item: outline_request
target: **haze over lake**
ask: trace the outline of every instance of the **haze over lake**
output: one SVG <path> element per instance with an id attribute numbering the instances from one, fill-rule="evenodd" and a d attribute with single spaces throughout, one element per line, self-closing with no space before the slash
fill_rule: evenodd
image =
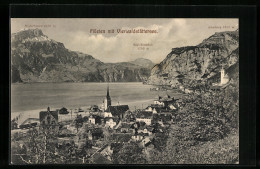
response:
<path id="1" fill-rule="evenodd" d="M 107 89 L 107 83 L 28 83 L 26 84 L 18 83 L 11 85 L 11 112 L 13 113 L 32 110 L 45 109 L 49 106 L 51 108 L 62 108 L 60 107 L 72 108 L 87 107 L 93 105 L 97 105 L 101 106 L 106 95 Z M 134 110 L 136 105 L 136 108 L 144 108 L 153 103 L 154 98 L 159 94 L 163 96 L 168 93 L 168 94 L 177 98 L 181 95 L 174 91 L 150 91 L 150 88 L 154 88 L 154 86 L 148 85 L 144 85 L 141 83 L 132 82 L 134 83 L 109 83 L 110 94 L 112 101 L 112 105 L 117 105 L 118 103 L 122 105 L 125 104 L 129 105 L 130 110 Z"/>

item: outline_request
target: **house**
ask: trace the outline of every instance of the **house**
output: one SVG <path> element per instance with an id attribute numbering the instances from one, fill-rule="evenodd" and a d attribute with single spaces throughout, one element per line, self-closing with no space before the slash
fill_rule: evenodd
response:
<path id="1" fill-rule="evenodd" d="M 107 117 L 103 120 L 105 121 L 105 126 L 111 128 L 112 129 L 115 125 L 116 127 L 117 122 L 116 124 L 116 120 L 115 122 L 114 119 L 111 117 Z"/>
<path id="2" fill-rule="evenodd" d="M 39 123 L 40 123 L 38 118 L 29 118 L 25 120 L 19 127 L 21 129 L 34 127 L 39 125 Z"/>
<path id="3" fill-rule="evenodd" d="M 150 142 L 151 144 L 151 141 L 149 137 L 144 138 L 141 142 L 143 147 L 149 146 L 148 145 Z"/>
<path id="4" fill-rule="evenodd" d="M 108 106 L 107 110 L 105 111 L 107 112 L 111 112 L 112 116 L 114 117 L 118 117 L 119 119 L 123 119 L 125 117 L 126 113 L 126 111 L 130 110 L 129 109 L 129 106 L 127 105 L 119 105 L 115 106 Z"/>
<path id="5" fill-rule="evenodd" d="M 153 112 L 152 114 L 152 112 L 140 111 L 142 112 L 138 112 L 136 116 L 136 121 L 139 122 L 144 122 L 148 125 L 151 125 L 152 119 Z"/>
<path id="6" fill-rule="evenodd" d="M 132 135 L 132 137 L 131 137 L 133 141 L 142 141 L 144 139 L 149 138 L 149 134 L 147 133 L 140 133 Z"/>
<path id="7" fill-rule="evenodd" d="M 59 110 L 58 109 L 59 114 L 69 114 L 69 110 L 68 112 L 67 108 L 63 107 Z"/>
<path id="8" fill-rule="evenodd" d="M 47 111 L 42 111 L 39 113 L 40 125 L 41 129 L 46 129 L 50 130 L 50 129 L 55 132 L 58 132 L 59 128 L 58 119 L 58 111 L 50 111 L 50 109 L 48 106 Z"/>
<path id="9" fill-rule="evenodd" d="M 172 97 L 167 94 L 167 95 L 163 97 L 159 96 L 154 100 L 154 104 L 152 105 L 156 105 L 160 107 L 169 107 L 167 106 L 174 102 L 174 97 Z"/>
<path id="10" fill-rule="evenodd" d="M 91 128 L 93 129 L 89 129 L 88 132 L 88 139 L 91 140 L 97 140 L 101 138 L 104 138 L 103 132 L 102 128 Z"/>
<path id="11" fill-rule="evenodd" d="M 129 109 L 127 112 L 126 110 L 125 116 L 123 120 L 123 121 L 131 123 L 129 122 L 135 122 L 136 120 L 135 116 Z"/>
<path id="12" fill-rule="evenodd" d="M 65 137 L 69 137 L 76 136 L 72 131 L 66 128 L 63 128 L 59 130 L 59 137 L 61 138 Z"/>
<path id="13" fill-rule="evenodd" d="M 127 123 L 121 123 L 120 130 L 121 133 L 126 133 L 130 131 L 130 132 L 134 131 L 129 129 L 131 129 L 130 126 L 131 128 L 131 124 Z"/>
<path id="14" fill-rule="evenodd" d="M 138 130 L 137 129 L 138 133 L 144 133 L 150 135 L 152 134 L 152 128 L 146 125 L 141 125 L 143 126 L 140 126 Z"/>
<path id="15" fill-rule="evenodd" d="M 176 110 L 177 108 L 175 107 L 178 107 L 173 105 L 173 104 L 170 104 L 169 107 L 171 110 Z"/>
<path id="16" fill-rule="evenodd" d="M 152 105 L 147 107 L 144 111 L 149 112 L 153 112 L 153 114 L 159 113 L 161 108 L 163 107 L 161 106 L 157 106 L 159 105 L 152 104 Z"/>
<path id="17" fill-rule="evenodd" d="M 161 101 L 162 97 L 161 96 L 157 96 L 159 97 L 155 99 L 154 102 L 155 105 L 159 105 L 163 107 L 166 106 L 163 104 L 165 103 Z"/>
<path id="18" fill-rule="evenodd" d="M 109 117 L 113 117 L 111 112 L 104 112 L 103 114 L 104 118 Z"/>
<path id="19" fill-rule="evenodd" d="M 91 111 L 89 112 L 99 112 L 100 110 L 98 106 L 96 105 L 92 105 L 89 110 Z"/>
<path id="20" fill-rule="evenodd" d="M 89 115 L 88 122 L 92 124 L 97 124 L 95 122 L 95 118 L 92 114 L 90 117 Z"/>
<path id="21" fill-rule="evenodd" d="M 88 119 L 88 122 L 92 124 L 101 124 L 102 122 L 102 118 L 100 116 L 96 115 L 90 115 Z"/>
<path id="22" fill-rule="evenodd" d="M 148 106 L 145 110 L 145 111 L 150 112 L 154 111 L 152 110 L 154 109 L 150 106 Z"/>

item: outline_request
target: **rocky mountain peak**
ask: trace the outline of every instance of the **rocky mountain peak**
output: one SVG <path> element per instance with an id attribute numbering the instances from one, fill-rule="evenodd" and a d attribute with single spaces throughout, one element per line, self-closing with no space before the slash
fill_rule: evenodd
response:
<path id="1" fill-rule="evenodd" d="M 17 41 L 21 40 L 19 41 L 26 39 L 31 39 L 37 37 L 42 37 L 49 38 L 45 35 L 44 35 L 41 29 L 35 28 L 37 29 L 25 29 L 20 31 L 16 33 L 13 33 L 12 36 L 12 40 L 19 40 Z"/>
<path id="2" fill-rule="evenodd" d="M 141 81 L 147 80 L 150 74 L 151 69 L 143 65 L 141 65 L 144 63 L 139 60 L 136 64 L 128 63 L 130 62 L 113 64 L 104 63 L 88 54 L 76 51 L 72 51 L 66 48 L 63 43 L 50 39 L 39 29 L 26 29 L 12 34 L 11 43 L 12 82 L 101 82 L 108 81 L 112 82 Z"/>
<path id="3" fill-rule="evenodd" d="M 200 80 L 204 80 L 213 77 L 218 74 L 222 64 L 227 68 L 237 64 L 239 57 L 238 58 L 239 36 L 238 31 L 226 31 L 224 32 L 218 32 L 209 37 L 202 41 L 199 45 L 195 46 L 189 46 L 174 48 L 171 51 L 161 63 L 153 67 L 149 81 L 150 84 L 170 84 L 174 86 L 178 85 L 181 80 L 185 79 Z"/>
<path id="4" fill-rule="evenodd" d="M 147 68 L 151 68 L 155 65 L 151 60 L 143 58 L 139 58 L 135 59 L 135 60 L 130 63 L 132 63 L 136 65 L 137 65 Z"/>

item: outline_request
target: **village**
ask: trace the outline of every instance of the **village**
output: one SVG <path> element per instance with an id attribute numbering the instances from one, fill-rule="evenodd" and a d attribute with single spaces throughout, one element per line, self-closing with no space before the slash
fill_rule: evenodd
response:
<path id="1" fill-rule="evenodd" d="M 158 95 L 150 105 L 143 109 L 136 109 L 132 112 L 128 105 L 120 105 L 118 101 L 117 105 L 112 105 L 112 100 L 110 96 L 109 86 L 107 86 L 107 92 L 102 104 L 102 106 L 93 105 L 89 108 L 85 110 L 79 108 L 74 110 L 63 107 L 52 111 L 49 106 L 46 111 L 39 111 L 39 118 L 28 118 L 18 125 L 17 118 L 11 121 L 11 136 L 12 142 L 21 148 L 29 145 L 25 138 L 28 138 L 29 132 L 33 130 L 37 130 L 37 135 L 42 134 L 54 136 L 51 140 L 54 146 L 54 154 L 60 158 L 65 156 L 69 157 L 69 163 L 77 162 L 77 163 L 100 164 L 111 164 L 116 163 L 114 157 L 124 145 L 133 144 L 138 145 L 138 147 L 148 159 L 150 155 L 150 152 L 154 149 L 159 149 L 163 148 L 170 130 L 178 120 L 178 110 L 182 109 L 184 105 L 181 99 L 176 99 L 167 94 L 163 97 Z M 225 74 L 222 68 L 221 73 L 220 82 L 212 85 L 212 90 L 216 90 L 215 87 L 222 87 L 226 85 L 229 80 L 224 81 Z M 21 153 L 17 152 L 12 154 L 21 158 L 26 155 L 26 152 Z"/>
<path id="2" fill-rule="evenodd" d="M 118 151 L 118 147 L 127 144 L 136 143 L 142 150 L 145 155 L 146 152 L 149 156 L 149 149 L 153 149 L 156 145 L 155 137 L 163 137 L 163 135 L 167 135 L 167 128 L 173 123 L 176 116 L 177 109 L 180 108 L 179 100 L 167 95 L 163 97 L 159 96 L 154 100 L 154 103 L 144 109 L 137 109 L 131 112 L 128 105 L 112 105 L 112 100 L 107 86 L 107 94 L 101 107 L 93 104 L 89 109 L 85 111 L 80 108 L 73 112 L 64 107 L 58 110 L 52 110 L 49 106 L 46 111 L 39 112 L 39 119 L 35 118 L 28 118 L 23 123 L 18 126 L 14 119 L 12 122 L 12 130 L 16 138 L 20 138 L 27 137 L 29 130 L 36 129 L 38 133 L 45 132 L 50 133 L 56 136 L 55 143 L 55 150 L 61 149 L 70 154 L 72 159 L 79 158 L 81 163 L 95 163 L 100 164 L 104 163 L 108 164 L 112 164 L 112 155 Z M 19 142 L 20 147 L 25 144 L 22 138 Z M 73 144 L 73 151 L 70 149 Z"/>

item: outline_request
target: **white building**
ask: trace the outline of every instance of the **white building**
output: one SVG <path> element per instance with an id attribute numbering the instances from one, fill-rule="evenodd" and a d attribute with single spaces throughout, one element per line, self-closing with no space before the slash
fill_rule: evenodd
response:
<path id="1" fill-rule="evenodd" d="M 111 112 L 104 112 L 104 118 L 107 117 L 113 117 Z"/>
<path id="2" fill-rule="evenodd" d="M 222 86 L 228 83 L 229 81 L 229 77 L 226 73 L 225 75 L 225 70 L 223 68 L 223 66 L 220 72 L 221 73 L 220 82 L 218 83 L 213 83 L 212 86 Z"/>
<path id="3" fill-rule="evenodd" d="M 150 118 L 136 118 L 136 121 L 139 122 L 144 122 L 148 125 L 152 125 L 151 124 L 152 119 Z"/>
<path id="4" fill-rule="evenodd" d="M 220 85 L 224 85 L 229 82 L 229 78 L 227 74 L 225 74 L 225 71 L 222 66 L 221 73 L 221 78 Z"/>
<path id="5" fill-rule="evenodd" d="M 116 126 L 116 122 L 113 122 L 115 121 L 111 118 L 110 117 L 107 121 L 106 119 L 106 123 L 105 126 L 107 127 L 114 128 L 112 127 Z"/>
<path id="6" fill-rule="evenodd" d="M 95 124 L 95 118 L 92 116 L 90 116 L 88 120 L 89 123 Z"/>
<path id="7" fill-rule="evenodd" d="M 151 125 L 152 120 L 152 116 L 153 112 L 141 111 L 143 112 L 139 112 L 136 117 L 136 122 L 144 122 L 148 125 Z"/>

